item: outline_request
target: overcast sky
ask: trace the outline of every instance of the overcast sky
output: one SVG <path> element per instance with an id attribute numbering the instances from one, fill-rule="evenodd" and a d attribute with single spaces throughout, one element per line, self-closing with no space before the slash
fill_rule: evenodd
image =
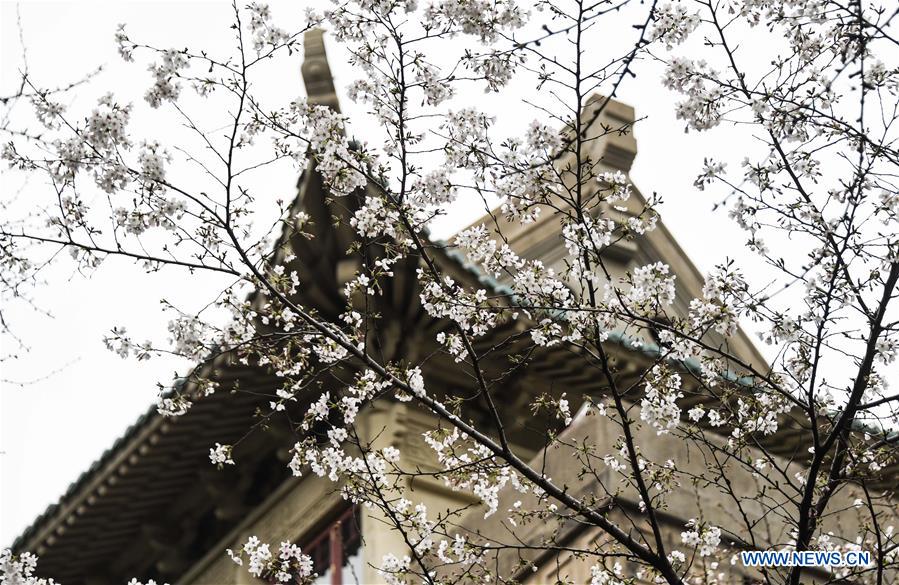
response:
<path id="1" fill-rule="evenodd" d="M 10 319 L 31 349 L 16 360 L 2 364 L 0 399 L 0 546 L 7 545 L 106 449 L 156 400 L 156 383 L 187 367 L 183 363 L 158 359 L 142 362 L 123 360 L 105 349 L 101 338 L 113 325 L 124 325 L 140 339 L 165 339 L 166 317 L 157 309 L 159 299 L 174 292 L 186 306 L 208 300 L 212 284 L 199 278 L 186 282 L 182 273 L 166 271 L 150 276 L 124 262 L 110 262 L 89 281 L 58 269 L 49 276 L 53 284 L 38 293 L 37 303 L 53 317 L 19 310 Z M 22 2 L 20 8 L 30 72 L 38 83 L 48 86 L 78 78 L 100 64 L 108 65 L 105 74 L 84 93 L 98 94 L 112 85 L 137 101 L 149 83 L 149 75 L 142 67 L 123 64 L 114 50 L 113 35 L 118 23 L 127 23 L 130 36 L 160 46 L 227 47 L 230 11 L 228 2 L 129 2 Z M 728 256 L 745 258 L 744 236 L 723 214 L 712 214 L 713 195 L 697 192 L 691 185 L 704 157 L 711 153 L 738 160 L 743 146 L 724 130 L 700 136 L 683 133 L 683 125 L 672 116 L 672 96 L 662 88 L 657 76 L 647 73 L 625 83 L 619 98 L 633 105 L 645 119 L 638 127 L 639 153 L 631 176 L 642 191 L 663 193 L 662 218 L 691 258 L 704 272 Z M 17 3 L 0 3 L 0 96 L 10 92 L 22 60 L 16 25 Z M 329 44 L 330 62 L 340 92 L 355 78 L 336 46 Z M 299 60 L 287 77 L 269 81 L 281 91 L 300 96 Z M 276 196 L 293 197 L 295 175 L 283 172 L 269 181 Z M 303 3 L 273 3 L 274 16 L 300 23 Z M 443 225 L 443 236 L 480 214 L 480 209 L 462 209 Z M 507 126 L 533 117 L 508 106 Z M 21 187 L 7 175 L 2 184 L 2 197 Z M 3 338 L 4 354 L 15 349 L 8 338 Z M 611 42 L 615 42 L 617 31 L 601 31 Z M 344 96 L 344 110 L 352 116 L 355 110 Z M 151 132 L 150 121 L 134 129 Z M 43 187 L 39 184 L 28 184 L 23 193 Z"/>

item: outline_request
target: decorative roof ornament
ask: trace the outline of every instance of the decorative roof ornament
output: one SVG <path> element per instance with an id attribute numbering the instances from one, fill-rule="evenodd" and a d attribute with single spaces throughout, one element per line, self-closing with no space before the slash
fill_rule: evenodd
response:
<path id="1" fill-rule="evenodd" d="M 634 136 L 634 126 L 636 119 L 634 108 L 615 99 L 597 94 L 589 99 L 582 116 L 588 127 L 596 125 L 588 130 L 588 135 L 602 136 L 598 146 L 598 158 L 606 168 L 629 173 L 637 153 L 637 142 Z"/>
<path id="2" fill-rule="evenodd" d="M 301 67 L 301 71 L 307 94 L 307 100 L 309 104 L 326 105 L 339 112 L 340 109 L 333 78 L 326 54 L 322 29 L 311 29 L 304 34 L 304 61 Z"/>

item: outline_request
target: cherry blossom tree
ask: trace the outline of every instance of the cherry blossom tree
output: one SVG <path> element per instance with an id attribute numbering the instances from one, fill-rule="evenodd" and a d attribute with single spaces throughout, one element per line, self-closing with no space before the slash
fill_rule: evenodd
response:
<path id="1" fill-rule="evenodd" d="M 741 549 L 869 550 L 873 564 L 835 569 L 825 580 L 887 584 L 899 561 L 894 491 L 875 487 L 896 458 L 899 396 L 888 389 L 889 368 L 899 350 L 899 192 L 897 186 L 898 10 L 889 3 L 832 0 L 604 1 L 364 0 L 335 3 L 300 30 L 283 30 L 264 4 L 234 5 L 233 53 L 219 56 L 198 47 L 163 49 L 131 38 L 124 26 L 115 33 L 120 56 L 153 72 L 144 104 L 120 103 L 115 87 L 89 111 L 69 111 L 52 92 L 23 75 L 20 95 L 33 105 L 33 125 L 7 136 L 2 156 L 11 169 L 42 178 L 48 188 L 37 212 L 5 214 L 0 229 L 4 304 L 26 300 L 48 262 L 69 263 L 88 276 L 112 256 L 132 260 L 148 270 L 216 274 L 223 282 L 204 313 L 172 313 L 170 345 L 135 340 L 114 323 L 105 343 L 122 357 L 141 360 L 172 352 L 195 361 L 189 393 L 181 383 L 160 392 L 159 412 L 175 418 L 218 388 L 203 367 L 221 357 L 268 367 L 283 380 L 262 417 L 270 419 L 301 410 L 289 465 L 294 474 L 328 477 L 347 499 L 379 510 L 408 546 L 384 558 L 380 573 L 388 583 L 511 582 L 494 561 L 499 550 L 568 552 L 590 564 L 593 583 L 725 583 Z M 657 228 L 657 199 L 636 200 L 626 174 L 606 171 L 590 154 L 596 141 L 631 131 L 631 122 L 588 133 L 615 93 L 635 75 L 650 75 L 662 67 L 662 84 L 680 96 L 673 106 L 688 133 L 727 127 L 748 144 L 744 160 L 721 160 L 711 151 L 695 181 L 746 234 L 748 251 L 771 269 L 757 283 L 745 276 L 739 260 L 723 262 L 707 275 L 702 294 L 676 309 L 677 282 L 672 268 L 658 261 L 616 276 L 609 268 L 608 250 Z M 316 169 L 334 201 L 346 203 L 361 259 L 342 285 L 345 305 L 334 320 L 295 300 L 307 283 L 278 242 L 283 231 L 314 239 L 314 220 L 281 201 L 276 211 L 259 209 L 251 178 L 283 162 Z M 355 428 L 360 413 L 379 400 L 408 401 L 440 421 L 425 438 L 441 468 L 430 475 L 479 499 L 484 517 L 519 525 L 577 522 L 601 535 L 583 546 L 552 537 L 536 542 L 472 537 L 458 528 L 463 513 L 436 515 L 409 493 L 407 479 L 424 471 L 404 467 L 397 447 L 375 445 Z M 578 396 L 530 387 L 529 408 L 549 421 L 540 433 L 543 449 L 570 452 L 575 477 L 595 478 L 591 494 L 575 493 L 517 449 L 494 388 L 546 347 L 571 352 L 596 379 L 596 394 Z M 254 75 L 300 49 L 304 32 L 319 26 L 349 51 L 359 76 L 348 93 L 377 119 L 381 134 L 355 139 L 350 121 L 331 107 L 286 95 L 279 106 L 254 91 Z M 430 358 L 384 359 L 379 304 L 396 272 L 413 265 L 422 308 L 449 324 L 432 339 L 473 385 L 474 395 L 429 386 L 423 373 Z M 272 546 L 253 538 L 229 556 L 253 575 L 283 582 L 312 580 L 311 559 L 290 543 Z M 696 517 L 671 534 L 669 500 L 679 486 L 713 487 L 729 502 L 735 521 L 726 528 Z M 549 216 L 569 253 L 562 270 L 516 254 L 506 234 Z M 535 121 L 516 136 L 498 135 L 493 117 L 460 101 L 474 90 L 520 99 L 533 108 Z M 460 201 L 482 201 L 491 221 L 465 228 L 448 243 L 430 238 L 430 226 Z M 174 142 L 132 134 L 130 120 L 151 110 L 180 122 L 190 135 Z M 776 357 L 771 363 L 752 363 L 732 347 L 740 323 L 759 329 Z M 577 417 L 594 417 L 620 436 L 610 451 L 567 431 Z M 641 437 L 687 446 L 705 462 L 702 474 L 680 461 L 655 458 Z M 764 441 L 789 427 L 811 446 L 789 462 L 769 451 Z M 635 380 L 622 384 L 611 344 L 622 342 L 649 361 Z M 33 583 L 34 558 L 4 555 L 4 583 Z M 808 583 L 809 568 L 759 569 L 759 583 Z M 496 283 L 464 280 L 446 268 L 446 253 L 458 255 Z M 241 465 L 232 445 L 210 444 L 211 465 Z M 629 30 L 630 42 L 610 48 L 598 32 L 608 25 Z M 635 494 L 637 510 L 617 514 L 608 503 L 624 492 Z M 519 348 L 501 372 L 487 365 L 502 346 Z M 322 393 L 316 379 L 338 370 L 344 386 Z M 731 479 L 742 472 L 754 482 L 750 494 L 736 488 Z M 770 519 L 786 527 L 784 540 L 772 534 Z M 473 405 L 487 413 L 486 421 L 472 417 Z"/>

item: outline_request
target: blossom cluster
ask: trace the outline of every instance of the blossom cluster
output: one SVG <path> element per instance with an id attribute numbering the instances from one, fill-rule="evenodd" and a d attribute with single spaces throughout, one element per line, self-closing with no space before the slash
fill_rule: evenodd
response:
<path id="1" fill-rule="evenodd" d="M 687 8 L 681 3 L 668 3 L 658 7 L 654 14 L 654 25 L 651 37 L 655 40 L 661 40 L 670 50 L 673 46 L 683 43 L 686 39 L 697 27 L 699 23 L 699 18 L 698 14 L 688 12 Z"/>
<path id="2" fill-rule="evenodd" d="M 326 106 L 309 104 L 304 100 L 297 100 L 292 105 L 292 110 L 298 117 L 298 125 L 302 134 L 316 158 L 316 170 L 321 173 L 333 194 L 339 196 L 344 196 L 366 186 L 367 180 L 360 167 L 364 162 L 361 153 L 351 153 L 351 145 L 345 134 L 345 117 Z"/>
<path id="3" fill-rule="evenodd" d="M 645 397 L 641 401 L 640 418 L 656 429 L 658 436 L 667 433 L 676 427 L 680 423 L 681 410 L 676 401 L 684 396 L 681 390 L 681 378 L 679 374 L 668 371 L 658 364 L 653 369 L 646 383 Z"/>
<path id="4" fill-rule="evenodd" d="M 248 26 L 252 34 L 253 46 L 256 51 L 260 52 L 265 48 L 269 47 L 273 48 L 287 41 L 289 35 L 282 29 L 272 24 L 272 16 L 270 8 L 267 4 L 252 2 L 246 7 L 250 14 L 250 18 Z"/>
<path id="5" fill-rule="evenodd" d="M 709 525 L 700 525 L 692 518 L 685 526 L 689 529 L 681 533 L 681 541 L 687 546 L 695 548 L 698 547 L 699 555 L 704 557 L 715 554 L 719 547 L 721 540 L 721 528 Z"/>
<path id="6" fill-rule="evenodd" d="M 423 434 L 426 443 L 434 452 L 438 461 L 447 472 L 443 476 L 444 483 L 455 490 L 469 490 L 480 499 L 486 508 L 484 518 L 490 517 L 497 512 L 499 503 L 499 493 L 507 484 L 520 493 L 528 493 L 532 487 L 512 469 L 495 458 L 492 453 L 486 446 L 470 440 L 467 434 L 455 428 L 451 431 L 429 431 Z"/>
<path id="7" fill-rule="evenodd" d="M 154 108 L 159 108 L 165 101 L 174 102 L 180 97 L 181 87 L 178 82 L 179 72 L 189 64 L 186 58 L 182 53 L 172 50 L 163 53 L 161 63 L 155 64 L 149 68 L 155 80 L 154 85 L 145 93 L 145 100 Z"/>
<path id="8" fill-rule="evenodd" d="M 312 583 L 317 575 L 313 571 L 313 562 L 311 557 L 303 553 L 299 547 L 290 542 L 282 542 L 276 553 L 273 553 L 269 544 L 261 542 L 256 536 L 251 536 L 236 554 L 231 548 L 226 551 L 231 560 L 238 565 L 243 566 L 245 560 L 248 573 L 255 578 L 270 579 L 277 583 L 294 583 L 305 584 Z"/>
<path id="9" fill-rule="evenodd" d="M 10 549 L 3 549 L 0 553 L 0 582 L 4 585 L 59 585 L 52 579 L 39 578 L 34 574 L 36 569 L 38 558 L 34 555 L 27 552 L 14 556 Z"/>
<path id="10" fill-rule="evenodd" d="M 668 66 L 664 80 L 664 85 L 670 89 L 682 92 L 685 96 L 685 100 L 677 104 L 676 109 L 677 118 L 685 120 L 688 128 L 699 130 L 707 130 L 716 126 L 720 123 L 722 114 L 720 109 L 723 103 L 723 90 L 719 85 L 711 81 L 717 77 L 719 73 L 711 69 L 704 60 L 693 60 L 683 57 L 673 58 Z"/>

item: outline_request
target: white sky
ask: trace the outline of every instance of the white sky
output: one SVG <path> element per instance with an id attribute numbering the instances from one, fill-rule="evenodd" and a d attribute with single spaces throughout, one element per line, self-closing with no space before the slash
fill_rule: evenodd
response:
<path id="1" fill-rule="evenodd" d="M 16 361 L 2 364 L 0 396 L 0 547 L 8 544 L 155 401 L 157 381 L 169 380 L 174 370 L 184 371 L 184 363 L 156 359 L 144 362 L 122 360 L 104 348 L 101 338 L 114 325 L 124 325 L 140 339 L 164 339 L 167 319 L 156 307 L 164 295 L 189 305 L 208 300 L 214 283 L 198 278 L 186 281 L 182 273 L 166 271 L 150 276 L 124 262 L 110 262 L 89 281 L 56 269 L 50 286 L 39 292 L 38 301 L 54 318 L 20 310 L 10 318 L 31 349 Z M 77 78 L 101 63 L 110 67 L 96 85 L 131 91 L 136 102 L 150 83 L 143 66 L 124 65 L 115 52 L 113 34 L 118 23 L 127 23 L 130 37 L 159 46 L 223 47 L 229 42 L 230 7 L 225 2 L 82 2 L 22 2 L 20 7 L 31 74 L 38 83 L 49 86 Z M 696 191 L 691 185 L 704 157 L 711 154 L 738 161 L 745 146 L 725 131 L 687 135 L 672 113 L 672 97 L 651 73 L 629 81 L 618 96 L 648 118 L 636 127 L 640 150 L 631 176 L 642 191 L 663 193 L 662 218 L 691 258 L 704 272 L 728 256 L 745 259 L 744 236 L 722 213 L 712 214 L 713 195 Z M 16 28 L 16 3 L 0 2 L 0 95 L 9 93 L 22 59 Z M 330 62 L 339 91 L 355 78 L 332 42 L 329 46 Z M 300 95 L 299 58 L 294 67 L 269 82 L 289 96 Z M 276 196 L 293 198 L 295 175 L 288 173 L 269 179 Z M 304 3 L 272 3 L 274 15 L 299 23 Z M 507 125 L 535 117 L 515 103 L 509 103 Z M 481 214 L 479 209 L 462 209 L 446 226 L 447 231 Z M 6 175 L 0 196 L 6 197 L 20 186 Z M 136 124 L 135 131 L 152 134 L 152 123 Z M 352 104 L 344 97 L 341 101 L 345 111 L 353 116 Z M 617 31 L 596 31 L 614 42 Z M 14 349 L 9 339 L 3 338 L 4 354 Z M 99 89 L 85 90 L 93 96 Z M 22 386 L 12 382 L 35 382 Z"/>

